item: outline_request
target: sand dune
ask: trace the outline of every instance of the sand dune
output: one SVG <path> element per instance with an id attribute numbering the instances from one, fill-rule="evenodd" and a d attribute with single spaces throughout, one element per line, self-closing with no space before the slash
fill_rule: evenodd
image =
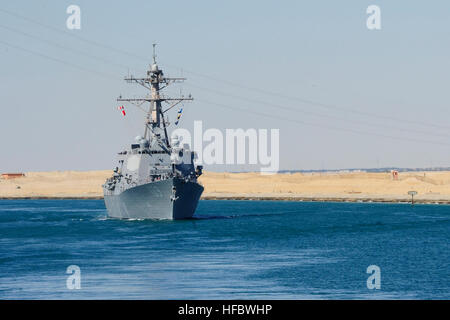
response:
<path id="1" fill-rule="evenodd" d="M 450 203 L 450 172 L 410 172 L 400 173 L 398 180 L 393 180 L 390 173 L 324 173 L 304 174 L 300 173 L 290 174 L 262 175 L 258 173 L 224 173 L 206 172 L 199 180 L 206 187 L 202 198 L 235 199 L 272 199 L 305 200 L 376 201 L 406 201 L 411 198 L 406 193 L 412 189 L 418 192 L 416 199 L 420 202 L 437 202 Z M 88 171 L 28 172 L 24 177 L 8 180 L 0 179 L 0 198 L 102 198 L 101 184 L 113 173 L 109 170 L 103 171 Z"/>
<path id="2" fill-rule="evenodd" d="M 112 171 L 108 170 L 102 171 L 66 171 L 44 172 L 31 172 L 25 173 L 25 177 L 8 180 L 0 179 L 0 197 L 53 197 L 58 198 L 71 197 L 75 198 L 82 197 L 101 197 L 102 193 L 101 186 L 107 178 L 112 175 Z"/>

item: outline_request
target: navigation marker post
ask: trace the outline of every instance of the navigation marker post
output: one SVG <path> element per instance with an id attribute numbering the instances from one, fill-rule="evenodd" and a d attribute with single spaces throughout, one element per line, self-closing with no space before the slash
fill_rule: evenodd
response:
<path id="1" fill-rule="evenodd" d="M 416 191 L 408 191 L 408 195 L 411 195 L 411 205 L 414 205 L 414 196 L 418 194 L 418 192 Z"/>

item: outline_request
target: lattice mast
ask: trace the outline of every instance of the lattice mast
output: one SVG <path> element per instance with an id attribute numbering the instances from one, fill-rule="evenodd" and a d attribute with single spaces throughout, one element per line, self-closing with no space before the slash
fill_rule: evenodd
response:
<path id="1" fill-rule="evenodd" d="M 147 76 L 143 78 L 136 78 L 132 76 L 125 77 L 125 80 L 129 83 L 137 83 L 149 90 L 150 94 L 142 98 L 125 98 L 119 97 L 116 101 L 123 102 L 129 102 L 139 106 L 140 106 L 148 101 L 150 105 L 146 114 L 144 134 L 144 138 L 150 140 L 153 138 L 159 139 L 158 130 L 163 130 L 165 138 L 164 141 L 158 141 L 160 146 L 167 151 L 170 147 L 167 131 L 167 124 L 164 115 L 165 113 L 183 101 L 192 101 L 193 99 L 190 94 L 187 98 L 183 96 L 172 98 L 161 94 L 161 90 L 173 83 L 179 82 L 183 82 L 186 78 L 165 77 L 163 71 L 158 66 L 156 62 L 156 44 L 153 44 L 153 62 L 150 68 L 147 72 Z M 166 110 L 162 110 L 162 102 L 168 103 L 169 105 Z"/>

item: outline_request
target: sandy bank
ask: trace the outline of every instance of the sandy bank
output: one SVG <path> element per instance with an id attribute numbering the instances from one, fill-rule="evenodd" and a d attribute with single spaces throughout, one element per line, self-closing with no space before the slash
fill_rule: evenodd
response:
<path id="1" fill-rule="evenodd" d="M 450 203 L 450 172 L 411 172 L 399 173 L 399 180 L 393 180 L 390 173 L 323 173 L 305 174 L 297 173 L 293 174 L 261 175 L 257 173 L 222 173 L 206 172 L 199 180 L 206 187 L 202 199 L 248 199 L 306 201 L 363 201 L 386 202 L 405 202 L 411 200 L 407 192 L 414 189 L 419 194 L 415 197 L 418 202 L 439 203 Z M 0 198 L 102 198 L 101 186 L 107 177 L 111 175 L 110 169 L 101 171 L 89 171 L 27 172 L 24 177 L 8 180 L 0 179 Z"/>

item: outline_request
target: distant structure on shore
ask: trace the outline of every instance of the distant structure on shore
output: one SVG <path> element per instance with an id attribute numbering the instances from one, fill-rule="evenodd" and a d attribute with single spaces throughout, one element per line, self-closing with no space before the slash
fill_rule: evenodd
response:
<path id="1" fill-rule="evenodd" d="M 3 179 L 13 179 L 25 176 L 25 174 L 23 173 L 5 173 L 1 174 L 1 176 Z"/>
<path id="2" fill-rule="evenodd" d="M 398 180 L 398 175 L 400 173 L 396 170 L 391 170 L 392 178 L 394 180 Z"/>
<path id="3" fill-rule="evenodd" d="M 418 168 L 408 168 L 388 167 L 383 168 L 360 168 L 338 169 L 328 169 L 306 170 L 280 170 L 279 173 L 348 173 L 369 172 L 367 173 L 391 172 L 396 171 L 398 176 L 398 172 L 412 172 L 435 171 L 450 171 L 450 167 L 440 167 Z"/>

